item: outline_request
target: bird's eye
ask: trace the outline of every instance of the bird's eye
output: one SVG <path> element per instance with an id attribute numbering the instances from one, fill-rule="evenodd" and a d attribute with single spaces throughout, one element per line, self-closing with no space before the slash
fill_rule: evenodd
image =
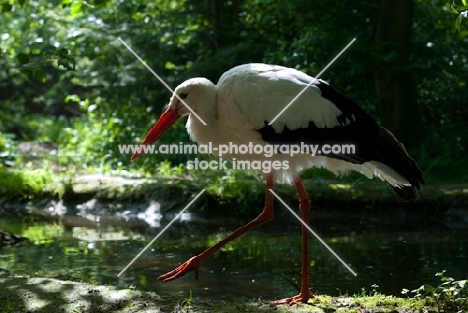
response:
<path id="1" fill-rule="evenodd" d="M 182 93 L 178 96 L 182 99 L 186 99 L 188 94 L 184 93 Z"/>

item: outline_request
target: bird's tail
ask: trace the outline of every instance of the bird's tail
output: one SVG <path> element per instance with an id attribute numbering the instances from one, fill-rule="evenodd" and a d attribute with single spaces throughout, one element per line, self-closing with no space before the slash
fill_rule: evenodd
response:
<path id="1" fill-rule="evenodd" d="M 399 174 L 408 180 L 411 186 L 394 187 L 394 190 L 399 197 L 401 199 L 406 202 L 416 200 L 418 197 L 418 191 L 425 183 L 422 177 L 422 173 L 417 164 L 408 154 L 403 144 L 397 140 L 393 134 L 387 128 L 380 127 L 380 133 L 384 140 L 383 152 L 386 159 L 384 163 L 388 165 Z"/>

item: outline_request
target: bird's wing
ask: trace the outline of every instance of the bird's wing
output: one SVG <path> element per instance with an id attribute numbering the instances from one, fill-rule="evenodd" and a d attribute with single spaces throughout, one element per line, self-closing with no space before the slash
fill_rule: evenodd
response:
<path id="1" fill-rule="evenodd" d="M 291 130 L 308 127 L 310 121 L 320 128 L 330 128 L 340 125 L 340 121 L 336 118 L 344 113 L 335 105 L 321 95 L 321 91 L 316 85 L 319 81 L 299 71 L 281 66 L 261 64 L 246 64 L 234 68 L 222 75 L 218 84 L 218 103 L 225 104 L 227 110 L 234 110 L 243 115 L 245 121 L 255 129 L 263 128 L 265 122 L 270 122 L 294 99 L 306 88 L 302 94 L 272 123 L 275 132 L 280 133 L 286 127 Z M 312 86 L 306 86 L 312 82 Z"/>
<path id="2" fill-rule="evenodd" d="M 349 164 L 348 168 L 379 177 L 393 185 L 398 194 L 403 198 L 412 199 L 416 197 L 416 190 L 424 182 L 417 164 L 408 155 L 402 144 L 387 130 L 379 126 L 368 113 L 329 84 L 321 80 L 317 80 L 301 72 L 279 66 L 260 64 L 248 64 L 233 68 L 222 76 L 218 84 L 218 106 L 223 108 L 217 112 L 224 114 L 223 123 L 233 123 L 231 129 L 235 129 L 235 124 L 243 123 L 243 127 L 249 127 L 257 130 L 263 141 L 272 144 L 298 144 L 302 143 L 319 145 L 352 144 L 356 149 L 354 154 L 329 154 L 328 157 L 344 161 Z M 313 83 L 286 109 L 272 125 L 268 124 L 311 82 Z M 332 165 L 326 168 L 336 172 L 336 168 Z M 409 187 L 401 188 L 409 183 Z"/>
<path id="3" fill-rule="evenodd" d="M 340 93 L 326 82 L 316 79 L 296 70 L 275 65 L 257 64 L 246 64 L 234 68 L 224 74 L 218 84 L 218 115 L 228 129 L 248 128 L 257 130 L 264 141 L 273 144 L 293 144 L 297 143 L 320 144 L 354 144 L 358 140 L 365 141 L 369 139 L 369 133 L 379 133 L 379 126 L 363 109 Z M 350 156 L 345 154 L 336 157 L 356 163 L 363 163 L 373 156 L 373 148 L 364 142 L 357 142 L 363 149 L 360 154 Z M 270 125 L 268 124 L 290 103 L 289 107 Z"/>

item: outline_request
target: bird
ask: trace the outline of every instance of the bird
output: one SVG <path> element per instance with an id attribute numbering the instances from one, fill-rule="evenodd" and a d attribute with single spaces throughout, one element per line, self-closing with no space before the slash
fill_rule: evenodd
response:
<path id="1" fill-rule="evenodd" d="M 207 78 L 199 77 L 188 79 L 175 88 L 167 108 L 140 144 L 139 148 L 154 144 L 180 117 L 188 115 L 186 129 L 192 141 L 206 145 L 210 143 L 214 146 L 223 144 L 268 147 L 274 145 L 291 149 L 276 152 L 272 155 L 264 153 L 243 153 L 233 150 L 221 156 L 233 162 L 239 160 L 250 162 L 280 161 L 281 166 L 259 171 L 266 180 L 265 203 L 263 209 L 257 217 L 216 244 L 188 260 L 173 270 L 159 277 L 164 282 L 172 281 L 193 270 L 198 280 L 200 263 L 224 245 L 250 230 L 274 219 L 274 196 L 271 191 L 276 183 L 289 183 L 295 185 L 299 200 L 299 209 L 303 223 L 302 230 L 302 281 L 298 295 L 270 302 L 271 305 L 305 303 L 316 296 L 309 290 L 308 275 L 308 229 L 311 201 L 300 176 L 302 171 L 309 168 L 324 168 L 340 176 L 351 171 L 359 172 L 369 178 L 376 177 L 389 184 L 403 201 L 409 202 L 417 200 L 420 187 L 425 184 L 421 171 L 417 164 L 408 154 L 404 145 L 388 130 L 380 125 L 362 108 L 326 81 L 312 77 L 298 70 L 277 65 L 258 63 L 250 63 L 237 66 L 223 73 L 216 85 Z M 355 148 L 354 154 L 337 151 L 329 154 L 289 153 L 294 145 L 306 147 L 311 144 L 326 145 L 352 144 Z M 140 148 L 131 157 L 132 162 L 144 153 Z M 218 156 L 220 151 L 212 150 L 213 155 Z"/>

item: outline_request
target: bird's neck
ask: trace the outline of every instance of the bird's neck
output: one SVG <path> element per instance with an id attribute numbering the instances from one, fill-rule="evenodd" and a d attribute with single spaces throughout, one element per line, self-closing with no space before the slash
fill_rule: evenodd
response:
<path id="1" fill-rule="evenodd" d="M 201 144 L 206 144 L 210 142 L 216 141 L 216 139 L 219 135 L 219 128 L 217 110 L 217 97 L 216 86 L 213 85 L 208 91 L 203 101 L 207 101 L 206 105 L 200 106 L 196 112 L 198 117 L 193 114 L 194 113 L 190 114 L 186 127 L 192 140 L 197 142 Z"/>

